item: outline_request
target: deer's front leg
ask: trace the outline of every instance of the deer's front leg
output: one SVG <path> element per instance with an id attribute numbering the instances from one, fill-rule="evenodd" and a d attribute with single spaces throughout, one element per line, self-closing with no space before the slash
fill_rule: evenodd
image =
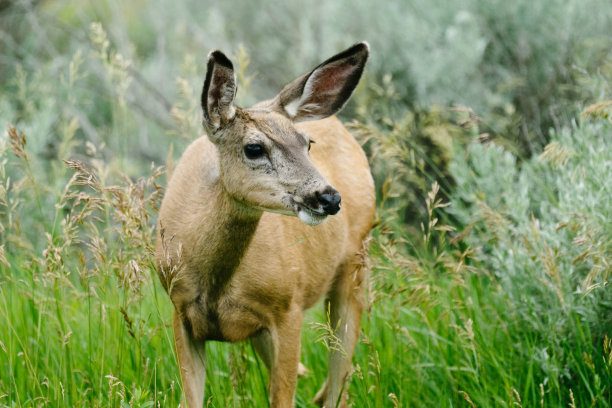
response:
<path id="1" fill-rule="evenodd" d="M 183 401 L 182 405 L 191 408 L 199 408 L 203 406 L 205 383 L 205 342 L 193 339 L 192 334 L 188 331 L 176 310 L 175 309 L 173 326 L 175 343 L 185 399 Z"/>
<path id="2" fill-rule="evenodd" d="M 266 334 L 260 335 L 253 344 L 269 369 L 269 387 L 271 408 L 288 408 L 293 407 L 298 372 L 302 318 L 302 311 L 298 306 L 294 306 L 289 312 L 279 316 L 275 325 Z"/>

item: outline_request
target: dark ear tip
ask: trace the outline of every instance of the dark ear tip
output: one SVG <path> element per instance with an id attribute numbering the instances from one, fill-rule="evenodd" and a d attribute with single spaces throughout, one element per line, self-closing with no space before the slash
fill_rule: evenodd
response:
<path id="1" fill-rule="evenodd" d="M 351 47 L 349 48 L 349 52 L 357 54 L 358 53 L 364 53 L 366 57 L 369 56 L 370 50 L 370 46 L 368 42 L 364 41 L 357 43 Z"/>
<path id="2" fill-rule="evenodd" d="M 356 45 L 363 49 L 367 52 L 369 53 L 370 49 L 370 46 L 368 42 L 367 41 L 363 41 L 356 44 Z"/>
<path id="3" fill-rule="evenodd" d="M 209 53 L 208 58 L 208 63 L 214 62 L 215 63 L 225 67 L 226 68 L 233 70 L 233 65 L 232 63 L 226 55 L 222 52 L 218 50 L 214 50 Z"/>

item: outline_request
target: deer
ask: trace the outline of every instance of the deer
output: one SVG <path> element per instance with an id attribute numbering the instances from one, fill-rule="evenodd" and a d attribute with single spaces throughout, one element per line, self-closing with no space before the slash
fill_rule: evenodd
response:
<path id="1" fill-rule="evenodd" d="M 237 80 L 232 61 L 218 49 L 209 53 L 201 100 L 205 134 L 191 143 L 177 163 L 169 179 L 159 212 L 155 254 L 159 277 L 174 306 L 173 321 L 174 342 L 182 383 L 181 406 L 201 407 L 204 399 L 206 358 L 205 344 L 210 341 L 239 342 L 249 340 L 268 371 L 268 399 L 271 407 L 293 407 L 298 373 L 303 367 L 299 361 L 303 312 L 322 299 L 340 347 L 328 347 L 328 377 L 315 397 L 315 404 L 328 408 L 348 405 L 345 383 L 352 368 L 352 359 L 358 338 L 368 276 L 367 260 L 368 242 L 375 218 L 375 196 L 374 183 L 366 156 L 360 145 L 335 115 L 344 107 L 359 82 L 369 55 L 369 45 L 362 41 L 337 54 L 288 84 L 273 98 L 243 109 L 236 105 Z"/>

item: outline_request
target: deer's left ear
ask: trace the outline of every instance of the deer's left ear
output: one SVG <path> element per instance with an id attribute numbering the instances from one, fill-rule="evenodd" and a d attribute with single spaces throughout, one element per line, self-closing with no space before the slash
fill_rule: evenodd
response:
<path id="1" fill-rule="evenodd" d="M 231 61 L 220 51 L 214 51 L 209 54 L 207 65 L 207 71 L 201 97 L 201 101 L 204 115 L 204 125 L 209 132 L 213 133 L 221 127 L 227 124 L 235 115 L 236 109 L 233 103 L 237 88 L 236 83 L 236 78 Z"/>
<path id="2" fill-rule="evenodd" d="M 309 73 L 301 76 L 283 88 L 274 101 L 274 106 L 276 110 L 296 122 L 321 119 L 333 115 L 342 109 L 356 87 L 361 77 L 369 54 L 369 45 L 365 42 L 361 42 L 336 55 L 322 63 Z"/>

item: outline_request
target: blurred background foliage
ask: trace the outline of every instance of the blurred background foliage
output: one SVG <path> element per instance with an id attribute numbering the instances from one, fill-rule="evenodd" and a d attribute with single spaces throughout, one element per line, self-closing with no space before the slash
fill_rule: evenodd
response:
<path id="1" fill-rule="evenodd" d="M 45 404 L 157 406 L 176 405 L 180 389 L 167 330 L 169 304 L 159 298 L 149 252 L 165 176 L 159 166 L 170 168 L 188 143 L 202 133 L 199 99 L 208 51 L 221 48 L 236 64 L 239 81 L 238 103 L 243 107 L 275 95 L 285 83 L 356 41 L 368 40 L 372 53 L 364 79 L 341 116 L 367 151 L 378 190 L 379 224 L 374 234 L 370 304 L 349 392 L 359 406 L 610 406 L 612 396 L 612 299 L 609 288 L 612 253 L 612 145 L 612 9 L 608 0 L 426 1 L 307 0 L 297 1 L 118 1 L 0 0 L 0 267 L 1 315 L 8 324 L 0 332 L 0 367 L 10 368 L 0 375 L 0 405 L 25 406 Z M 240 380 L 259 365 L 244 345 L 227 359 L 211 362 L 207 395 L 218 395 L 212 406 L 243 406 L 248 401 L 266 402 L 262 373 Z M 324 377 L 321 369 L 299 382 L 297 406 L 306 406 Z M 324 366 L 323 353 L 304 342 L 306 366 Z M 85 359 L 81 356 L 95 356 L 100 365 Z"/>
<path id="2" fill-rule="evenodd" d="M 422 221 L 424 188 L 428 176 L 441 180 L 444 192 L 448 189 L 447 164 L 453 154 L 453 141 L 465 142 L 478 135 L 495 141 L 522 158 L 539 153 L 549 140 L 549 129 L 559 129 L 576 117 L 581 105 L 603 99 L 611 91 L 600 83 L 610 76 L 611 19 L 607 0 L 561 0 L 504 2 L 471 0 L 453 1 L 394 1 L 377 4 L 365 1 L 272 1 L 256 4 L 246 1 L 181 2 L 180 6 L 164 1 L 99 2 L 33 1 L 24 0 L 4 4 L 0 16 L 2 31 L 0 74 L 2 117 L 26 131 L 35 126 L 33 145 L 42 159 L 57 158 L 61 121 L 80 120 L 73 139 L 107 149 L 118 156 L 122 170 L 135 175 L 143 162 L 164 162 L 168 148 L 168 133 L 177 135 L 175 157 L 186 143 L 200 133 L 198 97 L 202 83 L 204 61 L 209 50 L 219 48 L 236 58 L 241 69 L 239 102 L 245 106 L 274 95 L 291 78 L 357 40 L 369 40 L 373 51 L 367 74 L 354 101 L 341 115 L 383 132 L 393 129 L 400 139 L 386 142 L 405 144 L 402 166 L 406 177 L 401 183 L 410 190 L 404 222 Z M 383 185 L 386 172 L 381 171 L 376 180 Z M 83 142 L 77 152 L 85 154 Z"/>

